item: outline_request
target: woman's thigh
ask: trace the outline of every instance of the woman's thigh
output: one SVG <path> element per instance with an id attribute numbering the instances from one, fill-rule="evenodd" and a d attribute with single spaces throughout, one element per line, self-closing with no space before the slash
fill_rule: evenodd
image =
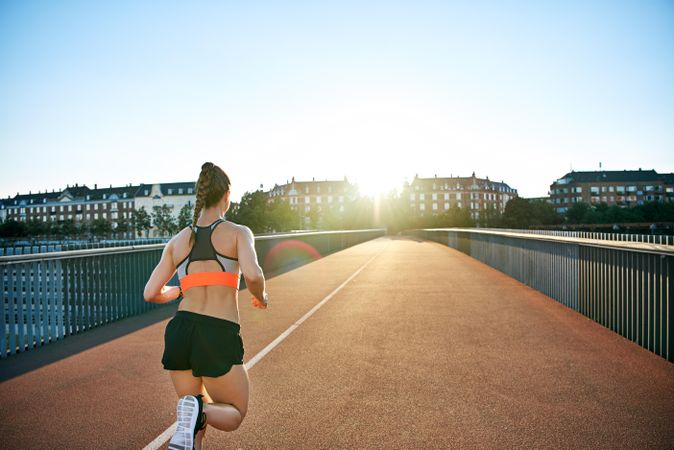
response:
<path id="1" fill-rule="evenodd" d="M 180 371 L 176 370 L 171 370 L 170 373 L 171 377 L 177 396 L 181 397 L 185 395 L 194 395 L 203 394 L 205 402 L 209 403 L 213 402 L 212 398 L 206 390 L 201 377 L 194 377 L 191 370 L 184 370 Z"/>
<path id="2" fill-rule="evenodd" d="M 225 403 L 234 405 L 241 414 L 242 418 L 246 415 L 249 397 L 249 378 L 244 364 L 236 364 L 224 375 L 217 377 L 209 377 L 203 376 L 201 378 L 206 389 L 215 403 Z"/>

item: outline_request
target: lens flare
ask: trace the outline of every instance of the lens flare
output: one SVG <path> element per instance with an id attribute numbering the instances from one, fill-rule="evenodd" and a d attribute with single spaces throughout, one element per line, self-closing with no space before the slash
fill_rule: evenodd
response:
<path id="1" fill-rule="evenodd" d="M 287 268 L 296 267 L 321 258 L 321 254 L 311 245 L 305 242 L 294 239 L 279 242 L 272 247 L 265 257 L 263 263 L 263 271 L 272 273 Z"/>

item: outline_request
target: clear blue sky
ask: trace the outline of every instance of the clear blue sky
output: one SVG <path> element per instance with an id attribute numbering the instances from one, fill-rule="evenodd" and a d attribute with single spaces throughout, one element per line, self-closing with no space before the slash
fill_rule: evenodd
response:
<path id="1" fill-rule="evenodd" d="M 596 170 L 600 161 L 605 170 L 654 169 L 660 172 L 674 172 L 674 1 L 604 1 L 320 2 L 20 1 L 0 0 L 0 196 L 63 187 L 67 184 L 110 185 L 194 180 L 203 161 L 212 160 L 231 175 L 233 200 L 263 184 L 265 189 L 289 179 L 342 179 L 392 186 L 419 176 L 475 175 L 507 183 L 525 197 L 545 196 L 551 183 L 569 170 Z"/>

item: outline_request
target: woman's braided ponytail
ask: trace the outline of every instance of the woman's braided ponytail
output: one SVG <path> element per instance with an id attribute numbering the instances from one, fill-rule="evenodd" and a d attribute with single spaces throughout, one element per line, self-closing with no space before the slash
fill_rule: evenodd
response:
<path id="1" fill-rule="evenodd" d="M 196 238 L 196 224 L 202 209 L 212 206 L 220 201 L 225 192 L 229 190 L 230 180 L 223 170 L 211 162 L 207 162 L 202 165 L 200 174 L 196 184 L 196 199 L 192 225 L 192 232 L 190 236 L 190 247 Z"/>

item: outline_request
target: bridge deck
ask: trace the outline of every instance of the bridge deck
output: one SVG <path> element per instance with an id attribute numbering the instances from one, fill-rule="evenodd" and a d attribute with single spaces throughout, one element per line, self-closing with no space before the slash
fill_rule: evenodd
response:
<path id="1" fill-rule="evenodd" d="M 563 306 L 548 297 L 462 253 L 438 244 L 403 238 L 380 238 L 329 256 L 268 281 L 272 304 L 266 312 L 248 307 L 248 294 L 242 291 L 241 318 L 247 362 L 371 258 L 377 255 L 358 275 L 250 370 L 251 394 L 248 415 L 239 430 L 228 434 L 209 427 L 204 448 L 271 448 L 614 447 L 662 448 L 674 445 L 674 365 Z M 6 373 L 40 355 L 62 351 L 82 338 L 104 332 L 104 327 L 1 362 L 5 380 L 0 385 L 0 433 L 5 448 L 104 448 L 143 448 L 174 422 L 175 392 L 160 362 L 166 317 L 153 324 L 10 378 Z"/>

